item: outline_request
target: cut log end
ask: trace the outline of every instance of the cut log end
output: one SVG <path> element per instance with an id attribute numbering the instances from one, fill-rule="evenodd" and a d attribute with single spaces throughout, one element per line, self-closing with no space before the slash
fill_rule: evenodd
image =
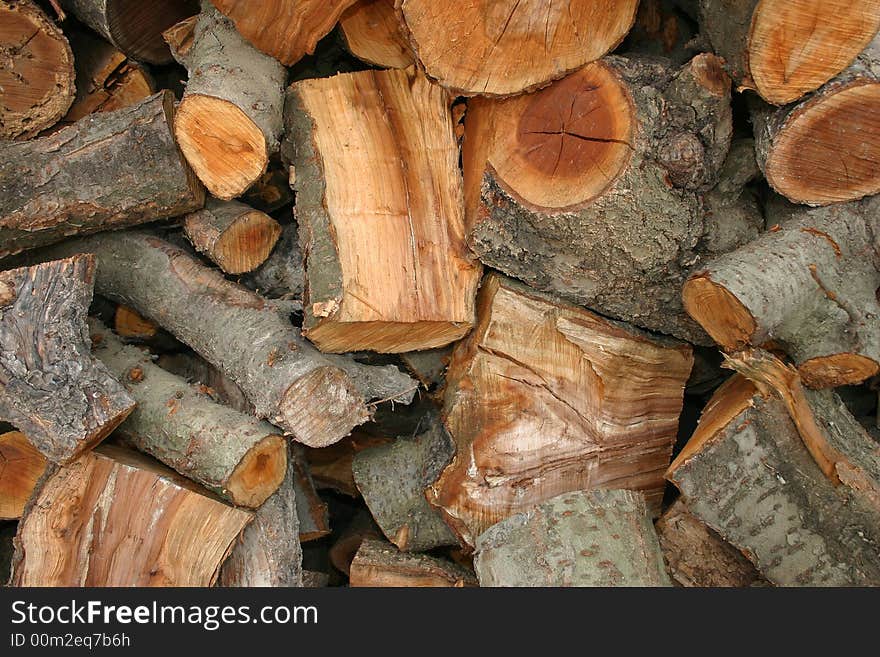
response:
<path id="1" fill-rule="evenodd" d="M 281 435 L 269 435 L 252 447 L 244 457 L 227 482 L 227 488 L 234 502 L 238 505 L 254 508 L 259 507 L 281 484 L 287 471 L 287 449 L 286 440 Z"/>
<path id="2" fill-rule="evenodd" d="M 32 446 L 25 435 L 19 432 L 13 431 L 0 435 L 0 520 L 11 520 L 20 518 L 38 480 L 46 469 L 47 461 L 36 448 Z"/>
<path id="3" fill-rule="evenodd" d="M 64 115 L 74 100 L 74 61 L 70 46 L 61 31 L 39 8 L 28 2 L 0 4 L 0 88 L 2 95 L 0 106 L 0 139 L 28 137 L 50 127 Z"/>
<path id="4" fill-rule="evenodd" d="M 623 83 L 607 64 L 595 63 L 540 92 L 508 100 L 495 108 L 496 126 L 494 143 L 489 146 L 488 163 L 505 189 L 527 206 L 539 210 L 561 210 L 583 206 L 602 194 L 628 166 L 633 151 L 631 145 L 636 122 L 633 102 Z"/>
<path id="5" fill-rule="evenodd" d="M 880 102 L 880 83 L 862 79 L 830 95 L 821 94 L 790 117 L 778 136 L 766 162 L 765 171 L 768 182 L 779 192 L 794 202 L 812 205 L 824 205 L 857 199 L 880 192 L 880 116 L 876 110 Z"/>
<path id="6" fill-rule="evenodd" d="M 365 62 L 388 68 L 405 68 L 414 63 L 413 55 L 403 32 L 401 24 L 394 10 L 394 0 L 365 0 L 355 4 L 342 15 L 339 24 L 349 49 L 353 55 Z"/>
<path id="7" fill-rule="evenodd" d="M 352 351 L 367 350 L 383 353 L 399 353 L 434 348 L 447 345 L 462 338 L 471 328 L 470 323 L 431 321 L 409 323 L 403 322 L 384 322 L 380 321 L 354 322 L 335 321 L 330 318 L 305 331 L 305 335 L 324 353 L 344 353 Z"/>
<path id="8" fill-rule="evenodd" d="M 784 105 L 819 87 L 845 68 L 869 43 L 880 28 L 880 0 L 801 0 L 794 2 L 787 0 L 761 0 L 753 15 L 749 41 L 748 58 L 752 80 L 760 95 L 773 104 Z M 833 21 L 833 28 L 828 24 Z"/>
<path id="9" fill-rule="evenodd" d="M 638 2 L 634 0 L 603 1 L 583 0 L 555 4 L 539 0 L 521 0 L 515 3 L 500 3 L 493 0 L 482 0 L 465 4 L 439 3 L 429 0 L 403 0 L 397 4 L 409 32 L 410 42 L 430 76 L 445 86 L 467 95 L 505 96 L 533 90 L 603 56 L 615 48 L 634 24 Z M 544 26 L 535 30 L 535 22 Z"/>
<path id="10" fill-rule="evenodd" d="M 196 174 L 212 195 L 228 201 L 240 195 L 267 170 L 268 154 L 266 140 L 259 127 L 238 107 L 227 100 L 199 94 L 185 96 L 179 105 L 174 124 L 174 131 L 181 149 Z"/>
<path id="11" fill-rule="evenodd" d="M 717 343 L 728 349 L 733 349 L 748 344 L 757 329 L 757 324 L 748 309 L 727 289 L 704 275 L 696 275 L 685 283 L 682 294 L 684 307 L 688 314 L 698 322 Z"/>
<path id="12" fill-rule="evenodd" d="M 879 372 L 880 368 L 880 363 L 870 358 L 861 355 L 849 353 L 841 353 L 822 357 L 813 358 L 802 363 L 798 368 L 803 383 L 810 388 L 817 389 L 850 385 L 858 385 Z"/>
<path id="13" fill-rule="evenodd" d="M 267 214 L 236 202 L 226 204 L 210 201 L 205 209 L 187 216 L 184 223 L 184 228 L 188 238 L 198 250 L 206 255 L 227 274 L 244 274 L 252 271 L 264 263 L 280 238 L 282 231 L 281 225 Z"/>
<path id="14" fill-rule="evenodd" d="M 164 31 L 184 19 L 198 12 L 198 3 L 194 0 L 154 0 L 150 2 L 143 2 L 139 0 L 106 0 L 107 25 L 114 42 L 124 52 L 133 58 L 153 64 L 166 64 L 172 62 L 172 55 L 162 37 Z"/>

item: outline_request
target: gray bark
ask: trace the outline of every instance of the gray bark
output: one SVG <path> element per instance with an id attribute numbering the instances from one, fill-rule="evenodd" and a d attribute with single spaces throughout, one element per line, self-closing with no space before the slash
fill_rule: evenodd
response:
<path id="1" fill-rule="evenodd" d="M 178 150 L 172 131 L 173 113 L 173 94 L 163 91 L 131 107 L 89 116 L 47 137 L 26 142 L 0 143 L 0 258 L 23 250 L 56 242 L 69 236 L 125 227 L 180 215 L 200 208 L 204 202 L 204 191 Z"/>
<path id="2" fill-rule="evenodd" d="M 715 53 L 724 59 L 727 71 L 739 86 L 753 87 L 748 61 L 749 39 L 753 13 L 760 0 L 698 0 L 700 5 L 700 31 L 707 36 Z"/>
<path id="3" fill-rule="evenodd" d="M 248 288 L 257 292 L 266 297 L 274 299 L 282 299 L 301 300 L 303 295 L 304 281 L 303 260 L 299 249 L 298 230 L 297 224 L 294 222 L 283 226 L 282 235 L 271 254 L 264 264 L 254 271 L 240 278 L 239 282 Z"/>
<path id="4" fill-rule="evenodd" d="M 494 525 L 477 537 L 474 564 L 481 587 L 503 587 L 670 586 L 660 546 L 642 493 L 619 490 L 596 490 L 563 494 Z"/>
<path id="5" fill-rule="evenodd" d="M 43 455 L 55 462 L 65 463 L 71 461 L 106 437 L 134 409 L 135 401 L 105 366 L 91 355 L 86 322 L 87 311 L 92 298 L 95 264 L 94 256 L 80 256 L 30 267 L 0 272 L 0 418 L 15 425 Z"/>

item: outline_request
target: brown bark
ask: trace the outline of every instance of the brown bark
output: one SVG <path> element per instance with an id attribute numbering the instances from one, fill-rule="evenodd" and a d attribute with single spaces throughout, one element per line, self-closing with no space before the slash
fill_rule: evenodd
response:
<path id="1" fill-rule="evenodd" d="M 798 424 L 792 421 L 785 403 L 763 395 L 745 378 L 737 375 L 720 387 L 704 411 L 697 430 L 666 475 L 679 489 L 689 510 L 750 559 L 767 580 L 779 586 L 863 586 L 880 584 L 880 563 L 877 559 L 877 546 L 880 542 L 880 462 L 876 444 L 846 409 L 838 397 L 830 391 L 805 391 L 808 407 L 799 411 Z M 835 466 L 838 485 L 824 473 L 805 445 L 799 429 L 811 424 L 840 457 Z"/>
<path id="2" fill-rule="evenodd" d="M 357 0 L 264 0 L 257 6 L 246 0 L 211 0 L 217 9 L 231 19 L 240 33 L 259 50 L 275 58 L 287 67 L 294 64 L 305 55 L 314 53 L 318 41 L 332 30 L 343 12 Z"/>
<path id="3" fill-rule="evenodd" d="M 237 201 L 224 201 L 211 198 L 206 200 L 205 208 L 189 215 L 184 220 L 184 231 L 195 248 L 228 274 L 240 274 L 252 271 L 264 263 L 279 239 L 282 229 L 279 223 L 266 214 Z"/>
<path id="4" fill-rule="evenodd" d="M 522 0 L 513 4 L 484 0 L 467 3 L 439 3 L 432 0 L 397 0 L 396 7 L 405 23 L 411 46 L 429 75 L 448 88 L 464 95 L 508 96 L 537 89 L 601 57 L 618 46 L 634 23 L 638 0 L 603 2 L 580 0 L 554 4 L 539 0 Z"/>
<path id="5" fill-rule="evenodd" d="M 172 61 L 171 53 L 162 38 L 162 33 L 176 23 L 198 12 L 198 0 L 151 0 L 147 2 L 133 2 L 129 0 L 61 0 L 61 5 L 131 58 L 153 64 L 165 64 Z"/>
<path id="6" fill-rule="evenodd" d="M 383 541 L 370 539 L 363 541 L 351 565 L 350 578 L 350 586 L 355 587 L 462 587 L 477 585 L 473 573 L 450 561 L 424 555 L 400 552 L 392 545 Z"/>
<path id="7" fill-rule="evenodd" d="M 172 92 L 163 91 L 131 107 L 89 116 L 49 136 L 26 142 L 0 144 L 0 187 L 5 191 L 0 198 L 0 258 L 28 249 L 56 242 L 69 236 L 125 227 L 175 216 L 198 209 L 204 202 L 204 192 L 179 152 L 171 130 L 174 112 Z"/>
<path id="8" fill-rule="evenodd" d="M 47 461 L 30 443 L 25 435 L 19 432 L 14 431 L 0 434 L 0 521 L 20 518 L 37 482 L 47 468 Z M 1 576 L 0 581 L 5 581 Z"/>
<path id="9" fill-rule="evenodd" d="M 2 94 L 0 101 L 0 139 L 28 138 L 56 123 L 70 107 L 75 95 L 74 59 L 69 43 L 59 28 L 31 0 L 5 0 L 0 6 L 0 87 Z"/>
<path id="10" fill-rule="evenodd" d="M 324 446 L 336 442 L 370 417 L 369 401 L 395 399 L 407 402 L 412 398 L 412 381 L 393 366 L 373 367 L 362 365 L 349 358 L 323 356 L 300 337 L 286 315 L 283 308 L 223 278 L 219 271 L 204 266 L 178 248 L 147 233 L 107 233 L 80 240 L 71 240 L 50 250 L 56 252 L 95 252 L 100 263 L 96 283 L 98 291 L 106 297 L 128 305 L 165 328 L 238 384 L 255 407 L 257 416 L 266 419 L 309 446 Z"/>
<path id="11" fill-rule="evenodd" d="M 594 488 L 626 488 L 644 491 L 652 508 L 656 509 L 663 494 L 663 473 L 668 465 L 682 407 L 684 386 L 692 365 L 691 347 L 675 341 L 653 337 L 536 292 L 493 273 L 483 283 L 478 300 L 478 323 L 471 335 L 456 347 L 448 373 L 444 401 L 444 422 L 456 445 L 457 455 L 427 492 L 429 501 L 443 511 L 446 521 L 467 545 L 473 545 L 476 537 L 493 523 L 564 492 Z"/>
<path id="12" fill-rule="evenodd" d="M 38 487 L 19 526 L 12 579 L 13 586 L 211 586 L 216 579 L 219 569 L 233 543 L 252 517 L 251 513 L 224 504 L 171 470 L 144 456 L 113 446 L 102 446 L 68 465 L 50 471 Z"/>
<path id="13" fill-rule="evenodd" d="M 399 352 L 438 347 L 461 338 L 473 324 L 473 301 L 481 270 L 466 248 L 458 156 L 446 92 L 412 70 L 367 71 L 299 82 L 289 88 L 285 113 L 288 133 L 284 151 L 291 161 L 297 199 L 296 212 L 306 270 L 304 334 L 324 352 L 366 351 Z M 382 258 L 363 258 L 363 252 L 382 252 Z"/>
<path id="14" fill-rule="evenodd" d="M 27 435 L 32 444 L 51 461 L 64 463 L 72 460 L 104 439 L 134 408 L 135 402 L 104 365 L 91 355 L 85 318 L 91 301 L 95 272 L 95 257 L 86 255 L 29 267 L 0 272 L 0 417 L 10 422 Z"/>
<path id="15" fill-rule="evenodd" d="M 399 17 L 395 10 L 395 0 L 359 0 L 342 14 L 339 25 L 349 51 L 356 57 L 370 64 L 387 68 L 405 68 L 413 64 L 415 60 Z"/>
<path id="16" fill-rule="evenodd" d="M 718 534 L 689 512 L 682 500 L 677 500 L 661 517 L 656 524 L 657 533 L 667 566 L 668 573 L 676 585 L 687 587 L 748 587 L 765 585 L 765 581 L 745 556 L 722 539 Z"/>
<path id="17" fill-rule="evenodd" d="M 477 538 L 474 566 L 481 586 L 496 587 L 604 587 L 627 586 L 653 587 L 670 585 L 657 537 L 642 493 L 623 490 L 604 490 L 566 493 L 495 524 Z"/>

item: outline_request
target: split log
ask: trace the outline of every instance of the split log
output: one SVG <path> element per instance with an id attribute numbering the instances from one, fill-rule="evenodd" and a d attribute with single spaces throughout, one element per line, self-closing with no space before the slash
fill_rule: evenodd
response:
<path id="1" fill-rule="evenodd" d="M 232 550 L 220 572 L 219 585 L 227 587 L 302 587 L 302 551 L 299 538 L 300 530 L 298 519 L 296 493 L 294 482 L 295 470 L 289 467 L 282 483 L 278 488 L 255 513 L 253 522 L 246 527 L 239 542 Z M 288 451 L 287 462 L 294 461 L 294 455 Z M 285 444 L 284 449 L 289 450 L 290 446 Z"/>
<path id="2" fill-rule="evenodd" d="M 68 462 L 99 443 L 123 421 L 134 408 L 135 402 L 104 365 L 91 356 L 86 321 L 95 275 L 95 257 L 86 255 L 29 267 L 0 272 L 0 418 L 7 420 L 26 434 L 33 445 L 48 459 L 55 462 Z"/>
<path id="3" fill-rule="evenodd" d="M 285 113 L 288 135 L 284 150 L 295 173 L 296 211 L 306 268 L 303 333 L 324 352 L 372 351 L 399 352 L 442 346 L 462 337 L 473 324 L 473 301 L 481 270 L 467 249 L 462 209 L 461 177 L 447 93 L 413 69 L 361 72 L 299 82 L 289 88 Z M 382 253 L 382 258 L 363 258 L 369 252 Z"/>
<path id="4" fill-rule="evenodd" d="M 223 16 L 206 0 L 202 0 L 202 12 L 196 20 L 187 21 L 182 28 L 176 27 L 167 37 L 175 57 L 189 72 L 189 78 L 175 118 L 174 131 L 183 153 L 195 172 L 213 196 L 226 200 L 239 196 L 267 170 L 269 158 L 278 148 L 282 125 L 283 95 L 287 72 L 279 62 L 257 50 L 243 39 L 229 20 Z"/>
<path id="5" fill-rule="evenodd" d="M 96 253 L 100 265 L 95 283 L 100 294 L 127 305 L 162 326 L 237 383 L 255 408 L 258 417 L 267 419 L 309 447 L 333 444 L 371 416 L 367 404 L 372 399 L 396 399 L 406 403 L 412 398 L 412 380 L 393 366 L 377 367 L 364 366 L 347 357 L 324 357 L 300 337 L 281 307 L 225 279 L 219 271 L 204 266 L 182 250 L 145 232 L 106 233 L 79 240 L 70 240 L 49 250 L 53 253 Z"/>
<path id="6" fill-rule="evenodd" d="M 47 460 L 33 447 L 24 434 L 13 431 L 0 434 L 0 521 L 20 518 L 37 482 L 45 471 L 47 466 Z M 0 582 L 6 581 L 0 576 Z"/>
<path id="7" fill-rule="evenodd" d="M 319 40 L 332 30 L 344 11 L 357 0 L 264 0 L 257 6 L 247 0 L 211 0 L 217 9 L 231 19 L 240 33 L 259 50 L 275 58 L 287 67 L 294 64 L 307 54 L 313 54 Z"/>
<path id="8" fill-rule="evenodd" d="M 603 490 L 566 493 L 495 524 L 478 537 L 474 565 L 481 587 L 617 587 L 622 586 L 653 587 L 670 585 L 659 543 L 642 493 L 623 490 Z"/>
<path id="9" fill-rule="evenodd" d="M 794 104 L 779 108 L 757 102 L 753 103 L 752 120 L 756 141 L 758 162 L 771 186 L 793 202 L 817 206 L 852 200 L 880 193 L 880 121 L 876 109 L 880 101 L 880 36 L 878 36 L 850 67 L 816 91 Z"/>
<path id="10" fill-rule="evenodd" d="M 349 51 L 357 58 L 370 64 L 387 68 L 405 68 L 413 64 L 415 60 L 399 17 L 395 11 L 395 0 L 360 0 L 340 16 L 339 25 Z"/>
<path id="11" fill-rule="evenodd" d="M 728 70 L 740 88 L 754 89 L 768 102 L 778 105 L 789 103 L 816 89 L 847 67 L 868 44 L 880 28 L 880 0 L 700 0 L 700 27 L 708 37 L 716 53 L 725 59 Z"/>
<path id="12" fill-rule="evenodd" d="M 305 449 L 305 456 L 310 474 L 318 488 L 335 490 L 340 493 L 357 499 L 361 494 L 355 482 L 352 468 L 353 460 L 358 453 L 371 448 L 385 445 L 393 441 L 387 437 L 368 434 L 361 431 L 355 430 L 351 435 L 328 447 L 317 449 Z"/>
<path id="13" fill-rule="evenodd" d="M 679 498 L 661 517 L 655 525 L 666 562 L 668 572 L 675 584 L 685 587 L 747 587 L 764 585 L 765 581 L 745 556 L 722 539 L 719 535 L 688 511 Z"/>
<path id="14" fill-rule="evenodd" d="M 0 144 L 0 187 L 5 191 L 0 198 L 0 258 L 28 249 L 58 241 L 68 236 L 120 228 L 180 215 L 197 209 L 204 204 L 204 191 L 179 153 L 171 129 L 174 113 L 174 97 L 170 91 L 163 91 L 132 107 L 88 116 L 54 134 L 32 141 Z"/>
<path id="15" fill-rule="evenodd" d="M 150 355 L 135 347 L 126 345 L 96 320 L 91 320 L 90 325 L 94 353 L 125 386 L 138 405 L 116 431 L 128 444 L 146 453 L 236 505 L 257 508 L 281 485 L 287 467 L 287 443 L 273 425 L 214 402 L 183 379 L 154 364 Z"/>
<path id="16" fill-rule="evenodd" d="M 352 562 L 362 543 L 367 540 L 382 540 L 380 530 L 371 517 L 365 510 L 361 510 L 354 517 L 329 550 L 329 559 L 335 569 L 349 576 Z"/>
<path id="17" fill-rule="evenodd" d="M 19 525 L 11 582 L 13 586 L 211 586 L 217 577 L 220 566 L 238 536 L 253 517 L 250 512 L 224 504 L 176 473 L 143 455 L 114 446 L 105 445 L 48 474 L 42 481 L 30 502 Z"/>
<path id="18" fill-rule="evenodd" d="M 775 226 L 755 241 L 709 262 L 686 282 L 682 295 L 685 308 L 724 349 L 731 350 L 771 341 L 785 350 L 794 360 L 806 385 L 817 388 L 859 383 L 880 371 L 880 304 L 875 293 L 880 285 L 880 246 L 874 236 L 880 234 L 880 196 L 855 202 L 814 209 L 768 207 L 768 224 Z"/>
<path id="19" fill-rule="evenodd" d="M 535 90 L 601 57 L 618 46 L 634 23 L 638 0 L 623 0 L 596 3 L 592 0 L 576 0 L 554 4 L 539 0 L 522 0 L 512 3 L 483 0 L 462 4 L 440 3 L 430 0 L 398 0 L 397 9 L 405 22 L 411 46 L 429 75 L 446 87 L 463 95 L 507 96 Z"/>
<path id="20" fill-rule="evenodd" d="M 680 288 L 694 264 L 700 260 L 709 231 L 708 191 L 717 183 L 729 149 L 732 126 L 729 81 L 716 57 L 703 54 L 680 69 L 671 69 L 658 59 L 607 57 L 536 93 L 505 100 L 471 99 L 467 110 L 463 157 L 467 225 L 473 227 L 468 242 L 483 263 L 534 286 L 623 321 L 698 343 L 710 342 L 681 306 Z M 743 218 L 732 208 L 720 208 L 719 223 L 739 224 Z M 740 172 L 725 171 L 733 179 L 742 180 Z M 737 197 L 741 190 L 727 191 Z"/>
<path id="21" fill-rule="evenodd" d="M 165 64 L 172 61 L 172 56 L 161 35 L 164 31 L 180 21 L 198 12 L 198 2 L 194 0 L 151 0 L 147 2 L 133 2 L 129 0 L 61 0 L 61 5 L 129 57 L 152 64 Z"/>
<path id="22" fill-rule="evenodd" d="M 228 274 L 240 274 L 252 271 L 265 262 L 280 237 L 282 229 L 279 223 L 266 214 L 237 201 L 224 201 L 208 197 L 205 208 L 189 215 L 184 220 L 184 232 L 194 247 Z"/>
<path id="23" fill-rule="evenodd" d="M 62 32 L 39 7 L 29 0 L 5 0 L 0 5 L 0 87 L 3 93 L 0 105 L 0 139 L 28 138 L 53 125 L 67 112 L 75 96 L 75 82 L 74 60 L 70 45 Z"/>
<path id="24" fill-rule="evenodd" d="M 680 489 L 689 510 L 735 547 L 742 551 L 768 580 L 779 586 L 863 586 L 880 584 L 880 563 L 877 558 L 877 547 L 880 543 L 880 458 L 875 444 L 832 391 L 804 391 L 809 403 L 798 422 L 811 422 L 842 459 L 834 465 L 840 485 L 824 474 L 805 445 L 783 402 L 761 395 L 753 384 L 738 374 L 719 388 L 704 412 L 697 430 L 666 475 Z"/>
<path id="25" fill-rule="evenodd" d="M 289 462 L 288 467 L 293 469 L 296 507 L 299 530 L 299 541 L 303 543 L 319 539 L 330 534 L 329 515 L 327 506 L 317 493 L 302 447 L 293 445 L 292 458 Z"/>
<path id="26" fill-rule="evenodd" d="M 493 273 L 483 282 L 478 299 L 478 324 L 468 338 L 456 347 L 448 373 L 444 401 L 444 422 L 456 445 L 456 457 L 426 493 L 430 502 L 441 509 L 448 524 L 468 546 L 491 524 L 562 493 L 593 488 L 624 488 L 644 491 L 652 508 L 657 508 L 664 492 L 663 474 L 669 462 L 683 402 L 683 389 L 693 362 L 690 347 L 672 340 L 652 336 L 553 299 Z"/>
<path id="27" fill-rule="evenodd" d="M 283 299 L 302 300 L 305 277 L 302 256 L 299 248 L 298 227 L 294 222 L 284 226 L 280 237 L 274 249 L 267 259 L 260 267 L 239 279 L 244 286 L 259 293 L 263 296 L 274 299 Z"/>
<path id="28" fill-rule="evenodd" d="M 458 545 L 458 540 L 437 511 L 428 502 L 425 495 L 426 488 L 434 482 L 453 457 L 456 447 L 437 417 L 429 416 L 425 418 L 425 430 L 419 435 L 411 437 L 401 436 L 390 444 L 362 450 L 353 457 L 352 468 L 354 479 L 373 517 L 386 537 L 401 551 L 420 552 L 443 546 Z"/>
<path id="29" fill-rule="evenodd" d="M 351 565 L 350 587 L 470 587 L 478 585 L 472 573 L 451 561 L 425 555 L 400 552 L 391 544 L 377 540 L 365 540 L 361 545 Z"/>
<path id="30" fill-rule="evenodd" d="M 144 67 L 129 59 L 119 50 L 90 31 L 82 30 L 71 30 L 69 38 L 75 57 L 76 81 L 76 96 L 73 104 L 61 121 L 66 124 L 73 123 L 92 113 L 118 110 L 139 103 L 156 92 L 152 78 Z"/>

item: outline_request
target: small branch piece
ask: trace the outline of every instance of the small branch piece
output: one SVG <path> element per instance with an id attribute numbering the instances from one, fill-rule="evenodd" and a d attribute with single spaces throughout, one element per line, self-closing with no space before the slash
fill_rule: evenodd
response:
<path id="1" fill-rule="evenodd" d="M 653 587 L 670 585 L 657 537 L 642 493 L 622 490 L 604 490 L 566 493 L 496 524 L 478 537 L 474 565 L 481 587 L 547 587 L 628 586 Z"/>
<path id="2" fill-rule="evenodd" d="M 62 463 L 72 460 L 104 439 L 134 409 L 135 401 L 106 368 L 91 355 L 85 318 L 92 298 L 96 259 L 89 255 L 18 269 L 0 272 L 0 417 L 12 423 L 26 434 L 33 445 L 51 461 Z"/>

